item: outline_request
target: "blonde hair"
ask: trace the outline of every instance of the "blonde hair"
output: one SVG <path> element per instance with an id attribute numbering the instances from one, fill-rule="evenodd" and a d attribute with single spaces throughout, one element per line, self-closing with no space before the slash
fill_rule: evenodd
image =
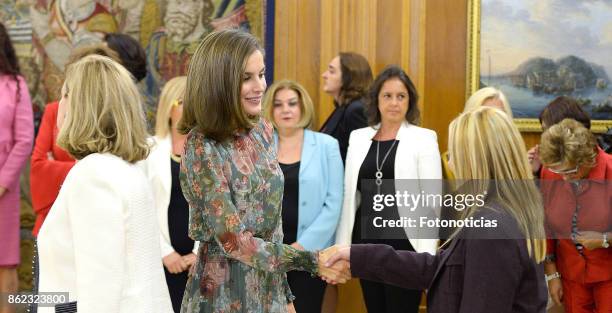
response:
<path id="1" fill-rule="evenodd" d="M 527 158 L 524 142 L 519 132 L 508 115 L 497 109 L 486 107 L 481 107 L 474 110 L 463 113 L 452 122 L 449 127 L 449 150 L 452 169 L 457 179 L 467 179 L 474 185 L 475 191 L 479 193 L 486 191 L 488 199 L 498 203 L 513 216 L 526 239 L 528 252 L 538 263 L 545 259 L 545 251 L 544 212 L 540 193 L 534 182 Z M 475 214 L 477 210 L 471 209 L 462 211 L 462 218 L 468 218 Z"/>
<path id="2" fill-rule="evenodd" d="M 510 118 L 514 117 L 508 101 L 504 94 L 499 90 L 493 87 L 486 87 L 476 91 L 476 92 L 472 94 L 466 102 L 463 112 L 468 112 L 476 109 L 482 106 L 486 101 L 498 99 L 503 104 L 503 110 Z"/>
<path id="3" fill-rule="evenodd" d="M 548 128 L 542 135 L 539 151 L 541 160 L 545 166 L 550 167 L 570 165 L 579 166 L 585 166 L 590 168 L 595 167 L 597 151 L 597 145 L 595 137 L 591 132 L 580 123 L 572 119 L 564 119 L 563 121 Z"/>
<path id="4" fill-rule="evenodd" d="M 81 159 L 92 153 L 111 153 L 130 163 L 134 163 L 147 157 L 149 150 L 144 116 L 139 93 L 129 72 L 121 65 L 107 57 L 96 55 L 89 55 L 67 67 L 65 86 L 68 94 L 67 113 L 57 139 L 58 145 L 77 159 Z"/>
<path id="5" fill-rule="evenodd" d="M 175 101 L 182 100 L 184 96 L 186 85 L 186 76 L 181 76 L 170 79 L 163 87 L 160 97 L 157 110 L 155 126 L 155 135 L 161 138 L 166 137 L 169 133 L 171 128 L 170 121 L 170 116 L 172 105 Z"/>
<path id="6" fill-rule="evenodd" d="M 294 81 L 288 80 L 282 80 L 277 82 L 276 82 L 269 88 L 264 97 L 263 102 L 264 117 L 270 121 L 271 121 L 275 128 L 277 125 L 273 118 L 274 100 L 277 92 L 284 89 L 293 90 L 298 96 L 299 104 L 301 112 L 301 118 L 298 122 L 297 127 L 302 128 L 308 128 L 311 126 L 314 119 L 314 106 L 310 96 L 303 86 Z"/>

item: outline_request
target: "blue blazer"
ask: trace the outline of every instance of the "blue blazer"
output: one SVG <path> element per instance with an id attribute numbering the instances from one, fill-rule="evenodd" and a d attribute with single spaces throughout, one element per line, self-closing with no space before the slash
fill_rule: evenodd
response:
<path id="1" fill-rule="evenodd" d="M 338 141 L 331 136 L 306 129 L 304 133 L 299 173 L 298 219 L 297 242 L 309 251 L 323 249 L 334 244 L 335 232 L 339 221 L 343 199 L 343 187 L 344 171 Z M 275 142 L 279 138 L 275 136 Z"/>

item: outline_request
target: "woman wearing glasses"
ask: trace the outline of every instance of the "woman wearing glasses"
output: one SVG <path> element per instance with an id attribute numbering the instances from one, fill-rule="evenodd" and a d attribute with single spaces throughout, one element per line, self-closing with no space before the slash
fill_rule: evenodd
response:
<path id="1" fill-rule="evenodd" d="M 572 119 L 565 119 L 560 123 L 552 126 L 542 135 L 540 154 L 543 165 L 541 186 L 543 191 L 549 242 L 545 267 L 551 298 L 558 304 L 563 303 L 566 313 L 612 312 L 612 249 L 609 248 L 610 234 L 612 227 L 612 189 L 605 183 L 612 178 L 612 157 L 597 147 L 594 135 L 580 123 Z"/>

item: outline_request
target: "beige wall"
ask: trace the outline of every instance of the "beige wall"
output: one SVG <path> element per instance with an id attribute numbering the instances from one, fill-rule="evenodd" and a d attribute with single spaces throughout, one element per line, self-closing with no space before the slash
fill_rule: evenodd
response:
<path id="1" fill-rule="evenodd" d="M 408 72 L 417 87 L 421 97 L 422 126 L 433 129 L 437 132 L 441 151 L 446 151 L 448 123 L 463 109 L 466 89 L 467 0 L 285 0 L 276 2 L 275 65 L 275 79 L 287 78 L 296 80 L 303 84 L 312 96 L 316 109 L 316 128 L 321 125 L 333 110 L 332 99 L 321 90 L 321 75 L 325 70 L 329 61 L 340 51 L 353 51 L 363 54 L 369 61 L 376 76 L 387 64 L 398 64 Z M 539 134 L 524 134 L 528 147 L 539 140 Z"/>

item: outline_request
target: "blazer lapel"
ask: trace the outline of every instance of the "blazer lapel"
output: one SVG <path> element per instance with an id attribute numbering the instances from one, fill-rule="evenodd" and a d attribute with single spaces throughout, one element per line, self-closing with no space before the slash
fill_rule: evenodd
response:
<path id="1" fill-rule="evenodd" d="M 340 122 L 343 118 L 346 111 L 346 106 L 337 106 L 335 110 L 332 114 L 322 126 L 320 131 L 325 133 L 328 134 L 333 134 L 338 126 Z"/>
<path id="2" fill-rule="evenodd" d="M 409 140 L 410 134 L 409 136 L 410 129 L 409 131 L 410 124 L 407 122 L 403 122 L 397 134 L 396 139 L 399 141 L 395 159 L 394 175 L 395 179 L 404 179 L 413 178 L 403 171 L 406 167 L 400 165 L 406 161 L 407 154 L 411 150 L 407 150 L 404 148 L 410 144 Z"/>
<path id="3" fill-rule="evenodd" d="M 301 154 L 300 173 L 306 168 L 313 158 L 314 152 L 316 148 L 316 144 L 317 144 L 315 136 L 313 132 L 307 129 L 305 129 L 303 137 L 303 141 Z"/>

